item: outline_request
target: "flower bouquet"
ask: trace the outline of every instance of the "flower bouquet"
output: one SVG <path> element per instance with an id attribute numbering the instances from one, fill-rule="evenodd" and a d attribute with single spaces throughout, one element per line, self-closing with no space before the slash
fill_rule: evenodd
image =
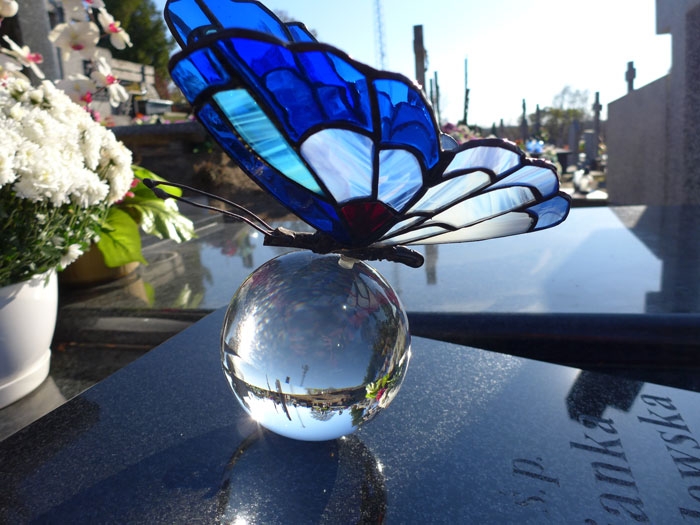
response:
<path id="1" fill-rule="evenodd" d="M 62 269 L 76 259 L 98 235 L 112 205 L 121 200 L 130 189 L 133 178 L 131 153 L 111 132 L 94 121 L 84 109 L 74 103 L 50 82 L 43 82 L 38 88 L 21 79 L 7 78 L 0 81 L 0 209 L 2 259 L 0 266 L 0 286 L 20 282 L 55 268 Z"/>
<path id="2" fill-rule="evenodd" d="M 142 255 L 139 227 L 148 233 L 178 241 L 190 239 L 194 234 L 191 221 L 180 215 L 174 201 L 157 199 L 139 180 L 139 176 L 158 177 L 142 168 L 132 167 L 132 154 L 110 131 L 93 120 L 86 110 L 73 102 L 49 81 L 35 88 L 21 78 L 0 79 L 0 226 L 0 287 L 20 282 L 53 269 L 63 270 L 95 241 L 108 266 L 117 266 L 133 261 L 145 262 Z"/>

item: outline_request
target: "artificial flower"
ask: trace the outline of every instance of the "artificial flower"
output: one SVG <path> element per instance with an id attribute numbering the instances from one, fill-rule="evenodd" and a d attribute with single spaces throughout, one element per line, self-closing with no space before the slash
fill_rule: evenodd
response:
<path id="1" fill-rule="evenodd" d="M 33 53 L 28 46 L 20 46 L 13 41 L 9 36 L 3 34 L 3 38 L 11 48 L 0 48 L 0 51 L 12 57 L 24 67 L 29 67 L 38 78 L 43 79 L 44 75 L 37 65 L 43 62 L 43 57 L 38 53 Z"/>
<path id="2" fill-rule="evenodd" d="M 118 79 L 113 74 L 111 68 L 104 57 L 100 57 L 97 61 L 97 70 L 91 73 L 91 78 L 97 83 L 98 87 L 105 87 L 108 91 L 110 103 L 113 107 L 119 106 L 119 104 L 128 100 L 129 96 L 124 87 L 120 84 Z"/>
<path id="3" fill-rule="evenodd" d="M 62 0 L 63 11 L 65 18 L 75 21 L 85 21 L 87 18 L 87 14 L 82 0 Z"/>
<path id="4" fill-rule="evenodd" d="M 114 18 L 104 9 L 100 9 L 98 13 L 98 20 L 103 29 L 109 36 L 111 45 L 119 51 L 132 46 L 129 35 L 121 27 L 119 22 L 114 20 Z"/>
<path id="5" fill-rule="evenodd" d="M 7 18 L 15 16 L 18 10 L 18 3 L 14 0 L 0 0 L 0 19 Z"/>
<path id="6" fill-rule="evenodd" d="M 6 78 L 10 76 L 16 76 L 21 75 L 21 71 L 24 67 L 17 60 L 10 56 L 4 54 L 0 54 L 0 79 Z"/>
<path id="7" fill-rule="evenodd" d="M 85 0 L 85 3 L 89 8 L 94 9 L 104 9 L 105 7 L 103 0 Z"/>
<path id="8" fill-rule="evenodd" d="M 72 101 L 84 105 L 88 105 L 92 102 L 92 98 L 97 88 L 95 82 L 83 75 L 72 75 L 67 78 L 56 82 L 56 86 L 63 91 L 70 97 Z"/>
<path id="9" fill-rule="evenodd" d="M 69 59 L 71 52 L 76 52 L 87 59 L 92 58 L 99 40 L 100 35 L 99 28 L 92 22 L 84 21 L 80 22 L 62 23 L 55 26 L 48 36 L 49 40 L 62 50 L 64 61 Z"/>

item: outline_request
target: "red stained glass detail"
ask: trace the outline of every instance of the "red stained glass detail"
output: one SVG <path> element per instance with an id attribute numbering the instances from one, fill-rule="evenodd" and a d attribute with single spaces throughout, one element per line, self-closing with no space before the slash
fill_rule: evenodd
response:
<path id="1" fill-rule="evenodd" d="M 370 202 L 352 202 L 345 205 L 340 209 L 341 213 L 347 222 L 353 236 L 357 238 L 361 238 L 369 236 L 378 230 L 393 218 L 393 214 L 387 206 L 380 202 L 376 201 Z"/>

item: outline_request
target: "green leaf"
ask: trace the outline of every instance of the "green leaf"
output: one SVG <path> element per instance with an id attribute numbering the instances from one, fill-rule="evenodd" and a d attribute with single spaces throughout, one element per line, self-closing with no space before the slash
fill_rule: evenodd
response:
<path id="1" fill-rule="evenodd" d="M 156 181 L 167 182 L 167 180 L 144 168 L 139 166 L 132 166 L 132 170 L 136 178 L 140 181 L 138 185 L 131 190 L 140 198 L 156 198 L 152 190 L 145 186 L 141 181 L 147 177 Z M 164 185 L 159 187 L 169 194 L 178 197 L 182 196 L 182 191 L 180 188 Z"/>
<path id="2" fill-rule="evenodd" d="M 162 200 L 140 181 L 144 178 L 151 178 L 157 181 L 165 181 L 165 179 L 140 166 L 133 166 L 132 170 L 140 182 L 132 189 L 133 197 L 126 197 L 118 206 L 131 215 L 145 233 L 154 235 L 161 239 L 170 239 L 179 243 L 195 237 L 194 226 L 191 220 L 181 214 L 176 203 L 173 199 Z M 182 191 L 178 188 L 166 186 L 160 187 L 171 195 L 182 196 Z"/>
<path id="3" fill-rule="evenodd" d="M 116 267 L 136 261 L 147 264 L 141 250 L 141 239 L 138 225 L 126 211 L 113 206 L 109 209 L 105 224 L 100 234 L 100 239 L 96 246 L 101 252 L 108 267 Z"/>
<path id="4" fill-rule="evenodd" d="M 169 200 L 165 201 L 157 199 L 155 200 L 144 200 L 137 204 L 132 204 L 132 209 L 138 212 L 141 222 L 141 228 L 145 233 L 154 235 L 159 238 L 164 239 L 170 239 L 178 243 L 192 239 L 195 235 L 193 222 L 181 214 L 174 202 Z"/>

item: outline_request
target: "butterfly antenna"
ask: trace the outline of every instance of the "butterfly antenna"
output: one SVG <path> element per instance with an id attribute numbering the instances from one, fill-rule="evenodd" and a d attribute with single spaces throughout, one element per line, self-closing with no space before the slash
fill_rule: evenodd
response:
<path id="1" fill-rule="evenodd" d="M 217 212 L 240 221 L 244 222 L 254 228 L 261 233 L 268 235 L 272 233 L 274 229 L 262 219 L 246 208 L 225 198 L 216 195 L 184 184 L 164 181 L 159 181 L 145 177 L 142 181 L 158 198 L 165 199 L 172 198 L 176 200 L 198 208 Z M 200 203 L 190 200 L 180 196 L 170 194 L 158 186 L 168 186 L 190 191 L 209 198 L 226 204 L 242 213 L 235 213 L 231 211 Z"/>

